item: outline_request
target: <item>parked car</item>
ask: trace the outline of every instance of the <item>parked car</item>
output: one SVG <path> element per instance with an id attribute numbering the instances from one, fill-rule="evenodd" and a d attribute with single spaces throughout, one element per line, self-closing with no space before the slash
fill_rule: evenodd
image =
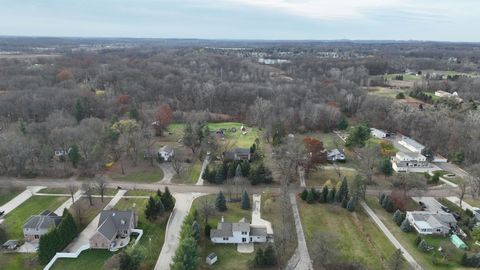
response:
<path id="1" fill-rule="evenodd" d="M 447 213 L 451 213 L 451 210 L 448 208 L 444 206 L 441 206 L 441 209 Z"/>

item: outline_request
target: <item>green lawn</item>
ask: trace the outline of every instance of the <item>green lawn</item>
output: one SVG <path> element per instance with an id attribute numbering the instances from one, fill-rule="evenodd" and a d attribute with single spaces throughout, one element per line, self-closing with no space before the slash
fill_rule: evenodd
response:
<path id="1" fill-rule="evenodd" d="M 420 74 L 419 76 L 403 73 L 398 73 L 396 74 L 387 74 L 386 77 L 387 80 L 395 80 L 395 77 L 398 75 L 402 75 L 404 81 L 415 81 L 421 79 L 422 77 Z"/>
<path id="2" fill-rule="evenodd" d="M 65 187 L 66 188 L 46 188 L 42 189 L 37 193 L 54 194 L 68 194 L 70 193 L 69 189 Z"/>
<path id="3" fill-rule="evenodd" d="M 465 198 L 464 201 L 469 204 L 473 207 L 477 207 L 480 208 L 480 199 L 476 198 L 478 199 L 469 198 Z"/>
<path id="4" fill-rule="evenodd" d="M 313 246 L 312 237 L 316 232 L 332 233 L 337 239 L 337 245 L 331 248 L 338 250 L 339 254 L 344 261 L 360 263 L 369 269 L 388 269 L 385 267 L 388 260 L 394 252 L 395 248 L 377 227 L 362 210 L 358 210 L 354 213 L 351 213 L 337 205 L 325 204 L 308 204 L 300 200 L 298 200 L 301 219 L 308 246 Z"/>
<path id="5" fill-rule="evenodd" d="M 141 269 L 153 269 L 158 257 L 164 242 L 166 224 L 170 213 L 167 213 L 156 221 L 152 222 L 146 220 L 143 211 L 148 199 L 140 198 L 123 198 L 116 204 L 115 208 L 119 210 L 135 209 L 139 219 L 138 224 L 138 228 L 143 229 L 144 233 L 138 244 L 146 249 L 147 252 L 146 257 L 142 262 Z M 57 261 L 52 269 L 63 270 L 91 269 L 92 270 L 103 269 L 105 262 L 116 253 L 102 250 L 89 250 L 84 252 L 76 259 L 61 259 Z"/>
<path id="6" fill-rule="evenodd" d="M 311 173 L 306 180 L 307 186 L 316 187 L 322 187 L 329 179 L 334 185 L 343 179 L 343 177 L 347 177 L 347 181 L 352 181 L 358 173 L 348 169 L 344 169 L 340 168 L 339 170 L 340 176 L 333 166 L 327 166 L 329 167 L 319 169 Z M 342 166 L 342 162 L 337 165 Z"/>
<path id="7" fill-rule="evenodd" d="M 432 97 L 432 101 L 435 101 L 441 99 L 441 97 L 436 96 L 434 93 L 426 92 L 423 93 L 427 95 L 427 96 L 431 96 Z"/>
<path id="8" fill-rule="evenodd" d="M 396 99 L 396 96 L 400 93 L 404 93 L 406 97 L 407 96 L 409 95 L 403 91 L 400 90 L 383 87 L 376 87 L 374 88 L 370 88 L 368 92 L 369 95 L 371 95 L 388 98 L 395 99 Z"/>
<path id="9" fill-rule="evenodd" d="M 53 211 L 57 209 L 61 204 L 65 202 L 68 198 L 55 196 L 33 196 L 18 207 L 14 210 L 5 216 L 4 225 L 6 229 L 7 235 L 9 239 L 22 239 L 23 237 L 22 227 L 23 225 L 31 215 L 40 214 L 42 211 L 47 210 Z"/>
<path id="10" fill-rule="evenodd" d="M 344 143 L 336 134 L 332 133 L 323 133 L 319 132 L 317 133 L 308 133 L 303 137 L 308 137 L 306 136 L 312 137 L 321 141 L 322 141 L 323 145 L 325 149 L 330 150 L 337 148 L 341 148 L 340 149 L 344 148 Z"/>
<path id="11" fill-rule="evenodd" d="M 0 253 L 0 269 L 7 270 L 25 270 L 23 269 L 40 270 L 44 268 L 38 263 L 38 259 L 36 254 L 28 254 L 12 253 L 8 254 Z"/>
<path id="12" fill-rule="evenodd" d="M 254 257 L 254 253 L 250 254 L 241 254 L 236 251 L 236 245 L 230 244 L 213 244 L 210 240 L 205 238 L 203 232 L 200 240 L 198 243 L 200 262 L 199 269 L 218 269 L 241 270 L 249 268 L 249 263 Z M 209 224 L 215 228 L 223 215 L 226 222 L 237 222 L 244 217 L 250 220 L 251 218 L 251 210 L 242 210 L 240 207 L 240 203 L 227 203 L 228 210 L 222 213 L 216 212 L 209 220 Z M 212 252 L 216 253 L 218 257 L 218 261 L 213 265 L 209 266 L 205 263 L 204 258 Z M 192 212 L 194 208 L 200 208 L 201 203 L 201 199 L 196 199 L 193 203 Z M 199 221 L 202 233 L 205 226 L 203 218 L 200 218 Z M 209 201 L 213 203 L 215 199 L 216 195 L 207 195 Z M 255 245 L 256 249 L 260 245 Z"/>
<path id="13" fill-rule="evenodd" d="M 197 182 L 200 175 L 201 169 L 203 162 L 197 159 L 193 162 L 195 163 L 187 164 L 190 166 L 184 170 L 184 172 L 179 175 L 175 174 L 172 180 L 173 180 L 174 183 L 179 183 L 194 184 Z"/>
<path id="14" fill-rule="evenodd" d="M 150 190 L 134 189 L 132 190 L 128 190 L 125 194 L 125 196 L 152 196 L 156 194 L 156 191 Z"/>
<path id="15" fill-rule="evenodd" d="M 26 189 L 14 188 L 3 188 L 1 189 L 0 190 L 0 206 L 4 205 L 5 204 L 18 195 Z"/>
<path id="16" fill-rule="evenodd" d="M 148 183 L 157 182 L 162 180 L 164 175 L 162 170 L 159 168 L 155 167 L 152 171 L 152 169 L 148 169 L 137 171 L 132 172 L 127 174 L 123 176 L 119 176 L 115 178 L 117 180 L 133 182 L 139 182 Z"/>
<path id="17" fill-rule="evenodd" d="M 452 251 L 451 259 L 446 261 L 440 258 L 438 260 L 442 264 L 433 264 L 432 259 L 432 253 L 423 253 L 415 246 L 414 242 L 417 235 L 415 232 L 405 233 L 394 223 L 392 214 L 385 211 L 378 202 L 378 198 L 374 197 L 367 197 L 367 203 L 374 211 L 388 229 L 396 238 L 409 252 L 424 269 L 462 269 L 458 263 L 460 261 L 463 251 L 456 249 L 447 238 L 440 236 L 425 236 L 423 237 L 429 245 L 435 247 L 435 251 L 440 246 Z"/>

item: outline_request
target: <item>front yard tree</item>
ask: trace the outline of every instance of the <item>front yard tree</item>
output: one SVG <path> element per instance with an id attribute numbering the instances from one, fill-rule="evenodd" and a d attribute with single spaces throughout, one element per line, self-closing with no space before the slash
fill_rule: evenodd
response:
<path id="1" fill-rule="evenodd" d="M 318 165 L 325 163 L 326 163 L 327 159 L 327 155 L 322 142 L 314 138 L 309 137 L 305 137 L 303 141 L 307 154 L 307 159 L 304 163 L 305 172 L 308 176 L 308 174 L 316 169 Z"/>
<path id="2" fill-rule="evenodd" d="M 352 197 L 351 197 L 347 204 L 347 210 L 351 212 L 354 212 L 356 208 L 357 201 L 356 198 Z"/>
<path id="3" fill-rule="evenodd" d="M 245 210 L 247 210 L 251 208 L 250 198 L 246 190 L 244 190 L 242 195 L 241 202 L 241 208 Z"/>
<path id="4" fill-rule="evenodd" d="M 345 146 L 352 148 L 357 147 L 361 148 L 365 146 L 366 142 L 370 137 L 370 133 L 371 133 L 370 129 L 367 125 L 363 124 L 358 126 L 357 126 L 351 130 L 347 138 Z"/>
<path id="5" fill-rule="evenodd" d="M 349 124 L 348 125 L 348 121 L 346 117 L 342 117 L 340 121 L 337 126 L 338 129 L 341 130 L 345 130 L 347 129 Z"/>
<path id="6" fill-rule="evenodd" d="M 339 203 L 343 201 L 346 196 L 347 198 L 348 194 L 348 185 L 346 177 L 344 177 L 341 182 L 340 187 L 338 191 L 335 196 L 336 201 Z"/>
<path id="7" fill-rule="evenodd" d="M 313 190 L 309 190 L 307 194 L 306 202 L 309 204 L 313 204 L 315 200 L 315 195 Z"/>
<path id="8" fill-rule="evenodd" d="M 98 191 L 100 193 L 102 204 L 104 201 L 104 197 L 107 186 L 107 185 L 106 181 L 104 177 L 98 177 L 96 180 L 96 187 Z"/>
<path id="9" fill-rule="evenodd" d="M 329 193 L 329 190 L 327 186 L 325 184 L 324 186 L 321 193 L 319 200 L 320 203 L 324 203 L 327 202 L 327 198 Z"/>
<path id="10" fill-rule="evenodd" d="M 193 270 L 197 269 L 198 262 L 197 243 L 193 237 L 188 237 L 181 242 L 175 254 L 171 268 L 173 270 Z"/>
<path id="11" fill-rule="evenodd" d="M 301 192 L 300 197 L 303 201 L 306 201 L 307 199 L 308 194 L 308 190 L 306 188 Z"/>
<path id="12" fill-rule="evenodd" d="M 327 196 L 327 200 L 325 200 L 329 203 L 330 203 L 334 202 L 335 198 L 336 191 L 334 186 L 333 188 L 330 189 Z"/>
<path id="13" fill-rule="evenodd" d="M 209 200 L 207 196 L 204 196 L 200 198 L 200 206 L 199 211 L 201 216 L 203 216 L 204 220 L 204 224 L 208 224 L 209 218 L 209 217 L 213 215 L 215 211 L 215 207 L 213 205 Z"/>
<path id="14" fill-rule="evenodd" d="M 164 205 L 166 211 L 172 211 L 175 205 L 175 202 L 173 197 L 171 193 L 170 192 L 168 187 L 165 187 L 165 190 L 162 196 L 161 197 L 161 202 L 163 203 L 163 207 Z"/>
<path id="15" fill-rule="evenodd" d="M 223 212 L 227 210 L 226 200 L 224 194 L 220 191 L 217 196 L 215 203 L 215 206 L 218 211 Z"/>
<path id="16" fill-rule="evenodd" d="M 87 198 L 88 198 L 90 206 L 93 206 L 93 199 L 92 194 L 93 196 L 94 189 L 91 183 L 89 182 L 87 182 L 82 184 L 82 189 Z"/>
<path id="17" fill-rule="evenodd" d="M 200 227 L 197 221 L 195 220 L 194 220 L 191 226 L 192 236 L 193 238 L 194 236 L 194 239 L 198 241 L 200 238 Z"/>
<path id="18" fill-rule="evenodd" d="M 78 164 L 80 161 L 81 157 L 78 146 L 75 143 L 70 149 L 70 150 L 68 153 L 68 157 L 70 161 L 71 162 L 73 167 L 76 168 Z"/>
<path id="19" fill-rule="evenodd" d="M 151 221 L 156 219 L 157 205 L 156 201 L 155 200 L 151 195 L 148 201 L 144 212 L 147 219 Z"/>
<path id="20" fill-rule="evenodd" d="M 276 265 L 276 261 L 277 263 L 275 252 L 272 245 L 270 245 L 265 249 L 264 254 L 264 265 L 267 266 L 272 266 Z"/>
<path id="21" fill-rule="evenodd" d="M 393 217 L 393 219 L 398 226 L 400 226 L 405 218 L 405 215 L 401 210 L 397 209 L 394 214 Z"/>
<path id="22" fill-rule="evenodd" d="M 156 200 L 156 214 L 160 216 L 164 216 L 163 215 L 165 212 L 165 208 L 160 197 Z"/>
<path id="23" fill-rule="evenodd" d="M 409 221 L 405 218 L 401 224 L 400 228 L 401 228 L 402 231 L 407 233 L 412 231 L 413 229 Z"/>
<path id="24" fill-rule="evenodd" d="M 171 107 L 167 104 L 162 104 L 158 109 L 155 114 L 155 124 L 154 122 L 155 134 L 157 136 L 162 136 L 163 132 L 171 122 L 172 120 L 173 113 Z"/>
<path id="25" fill-rule="evenodd" d="M 386 177 L 391 176 L 393 173 L 394 172 L 389 158 L 386 158 L 382 159 L 379 165 L 379 171 L 383 173 Z"/>
<path id="26" fill-rule="evenodd" d="M 400 270 L 404 268 L 405 261 L 403 257 L 403 255 L 401 249 L 397 249 L 392 255 L 389 261 L 389 265 L 391 270 Z"/>
<path id="27" fill-rule="evenodd" d="M 145 257 L 145 251 L 141 248 L 138 246 L 132 246 L 120 254 L 120 270 L 136 270 L 140 269 L 140 266 Z"/>

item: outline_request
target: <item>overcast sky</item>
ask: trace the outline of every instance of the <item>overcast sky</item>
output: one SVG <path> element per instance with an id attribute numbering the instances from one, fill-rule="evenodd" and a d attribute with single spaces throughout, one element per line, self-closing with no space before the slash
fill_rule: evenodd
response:
<path id="1" fill-rule="evenodd" d="M 480 0 L 73 0 L 0 0 L 0 35 L 114 37 L 196 38 L 219 39 L 316 39 L 320 40 L 331 39 L 419 40 L 458 41 L 480 41 Z"/>

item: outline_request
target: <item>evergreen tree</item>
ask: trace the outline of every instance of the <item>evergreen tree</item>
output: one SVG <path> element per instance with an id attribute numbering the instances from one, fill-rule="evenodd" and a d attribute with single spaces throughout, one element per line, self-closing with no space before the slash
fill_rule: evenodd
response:
<path id="1" fill-rule="evenodd" d="M 300 197 L 303 201 L 306 201 L 308 195 L 308 191 L 306 188 L 301 192 Z"/>
<path id="2" fill-rule="evenodd" d="M 24 135 L 26 135 L 27 131 L 27 129 L 26 122 L 22 120 L 20 122 L 20 132 Z"/>
<path id="3" fill-rule="evenodd" d="M 272 245 L 269 245 L 265 250 L 263 255 L 264 261 L 264 265 L 267 266 L 272 266 L 276 265 L 276 257 L 274 249 Z"/>
<path id="4" fill-rule="evenodd" d="M 427 242 L 423 239 L 422 239 L 417 247 L 418 247 L 418 249 L 424 252 L 427 252 L 428 250 L 428 246 Z"/>
<path id="5" fill-rule="evenodd" d="M 156 193 L 159 198 L 161 198 L 162 197 L 162 193 L 160 189 L 157 189 Z"/>
<path id="6" fill-rule="evenodd" d="M 235 177 L 236 170 L 238 162 L 231 162 L 226 165 L 225 165 L 227 169 L 226 179 L 229 179 Z"/>
<path id="7" fill-rule="evenodd" d="M 319 201 L 321 203 L 325 203 L 327 202 L 327 198 L 329 193 L 329 190 L 327 186 L 325 184 L 324 186 L 321 193 Z"/>
<path id="8" fill-rule="evenodd" d="M 242 195 L 241 202 L 241 207 L 243 210 L 247 210 L 250 209 L 251 205 L 249 196 L 247 192 L 245 190 Z"/>
<path id="9" fill-rule="evenodd" d="M 165 212 L 165 208 L 162 202 L 161 198 L 158 198 L 156 201 L 156 205 L 155 209 L 156 211 L 156 215 L 163 216 Z"/>
<path id="10" fill-rule="evenodd" d="M 256 253 L 255 255 L 254 262 L 257 267 L 261 267 L 265 265 L 265 263 L 264 252 L 262 248 L 258 248 Z"/>
<path id="11" fill-rule="evenodd" d="M 81 102 L 81 100 L 77 99 L 75 104 L 74 111 L 74 115 L 77 121 L 79 122 L 86 117 L 86 113 Z"/>
<path id="12" fill-rule="evenodd" d="M 251 166 L 249 161 L 245 160 L 240 163 L 241 165 L 242 176 L 246 177 L 250 174 Z"/>
<path id="13" fill-rule="evenodd" d="M 345 176 L 341 182 L 340 187 L 335 197 L 336 201 L 340 203 L 347 195 L 348 197 L 348 185 L 346 177 Z"/>
<path id="14" fill-rule="evenodd" d="M 223 212 L 227 210 L 226 200 L 224 194 L 220 191 L 216 197 L 215 206 L 217 210 Z"/>
<path id="15" fill-rule="evenodd" d="M 371 133 L 370 129 L 367 125 L 363 124 L 351 129 L 351 130 L 346 140 L 345 146 L 349 148 L 358 147 L 364 147 L 366 142 L 370 137 L 370 133 Z"/>
<path id="16" fill-rule="evenodd" d="M 333 188 L 329 190 L 327 197 L 327 200 L 325 200 L 329 203 L 330 203 L 334 202 L 335 198 L 335 195 L 336 191 L 334 186 Z"/>
<path id="17" fill-rule="evenodd" d="M 200 238 L 200 227 L 196 220 L 194 220 L 192 224 L 192 236 L 197 242 Z"/>
<path id="18" fill-rule="evenodd" d="M 218 168 L 217 168 L 215 176 L 215 183 L 218 184 L 222 184 L 226 179 L 225 170 L 223 165 Z"/>
<path id="19" fill-rule="evenodd" d="M 239 163 L 236 167 L 235 172 L 235 177 L 243 177 L 243 175 L 242 168 L 240 164 Z"/>
<path id="20" fill-rule="evenodd" d="M 181 241 L 180 244 L 175 253 L 171 267 L 172 270 L 193 270 L 197 269 L 198 263 L 198 254 L 196 246 L 196 240 L 192 237 L 188 237 Z"/>
<path id="21" fill-rule="evenodd" d="M 347 210 L 350 212 L 354 212 L 356 207 L 356 203 L 357 203 L 355 198 L 354 197 L 350 198 L 350 199 L 347 205 Z"/>
<path id="22" fill-rule="evenodd" d="M 349 200 L 348 196 L 345 196 L 342 201 L 341 204 L 341 205 L 343 208 L 347 208 Z"/>
<path id="23" fill-rule="evenodd" d="M 145 250 L 138 246 L 133 246 L 123 251 L 120 255 L 120 270 L 136 270 L 140 269 L 140 266 L 145 257 Z"/>
<path id="24" fill-rule="evenodd" d="M 148 220 L 152 221 L 156 219 L 157 215 L 156 216 L 157 208 L 157 204 L 155 200 L 151 195 L 147 203 L 145 210 L 144 209 L 145 216 Z"/>
<path id="25" fill-rule="evenodd" d="M 314 198 L 315 195 L 313 190 L 309 190 L 307 196 L 306 201 L 309 205 L 310 204 L 314 203 L 315 199 Z"/>
<path id="26" fill-rule="evenodd" d="M 399 210 L 396 210 L 393 216 L 393 219 L 398 226 L 400 226 L 405 218 L 405 216 L 403 212 Z"/>
<path id="27" fill-rule="evenodd" d="M 68 157 L 74 168 L 76 168 L 81 158 L 78 146 L 75 143 L 71 148 L 69 152 L 68 153 Z"/>
<path id="28" fill-rule="evenodd" d="M 383 206 L 383 202 L 385 198 L 385 194 L 383 193 L 382 193 L 379 198 L 379 204 Z"/>
<path id="29" fill-rule="evenodd" d="M 165 187 L 165 189 L 164 193 L 161 197 L 161 200 L 166 211 L 172 211 L 175 205 L 175 202 L 173 197 L 170 192 L 168 187 Z"/>
<path id="30" fill-rule="evenodd" d="M 383 173 L 386 176 L 390 176 L 394 173 L 391 162 L 389 158 L 385 158 L 383 159 L 382 159 L 379 165 L 379 171 Z"/>
<path id="31" fill-rule="evenodd" d="M 348 119 L 347 121 L 346 117 L 342 117 L 340 121 L 337 126 L 338 129 L 341 130 L 346 130 L 348 127 Z"/>
<path id="32" fill-rule="evenodd" d="M 421 236 L 417 236 L 415 239 L 415 243 L 414 241 L 416 247 L 417 246 L 418 246 L 422 239 Z"/>
<path id="33" fill-rule="evenodd" d="M 401 224 L 400 228 L 402 231 L 407 233 L 412 231 L 413 229 L 413 228 L 408 220 L 409 219 L 404 219 L 402 223 Z"/>
<path id="34" fill-rule="evenodd" d="M 399 249 L 397 249 L 392 255 L 392 256 L 389 261 L 389 265 L 391 270 L 399 270 L 403 269 L 405 262 L 404 257 L 403 259 L 402 251 Z"/>

